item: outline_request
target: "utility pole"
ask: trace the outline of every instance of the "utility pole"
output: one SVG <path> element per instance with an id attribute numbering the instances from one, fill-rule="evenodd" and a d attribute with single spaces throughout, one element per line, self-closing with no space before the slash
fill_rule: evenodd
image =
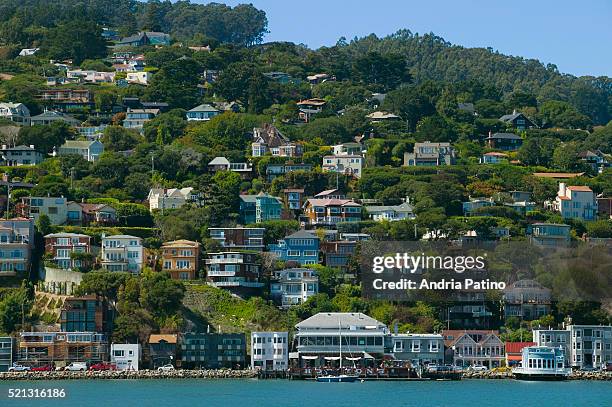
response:
<path id="1" fill-rule="evenodd" d="M 155 154 L 151 153 L 151 176 L 153 179 L 155 169 L 154 164 L 154 155 Z"/>
<path id="2" fill-rule="evenodd" d="M 5 217 L 8 221 L 9 218 L 10 204 L 10 190 L 11 186 L 10 182 L 7 177 L 7 195 L 6 212 Z"/>

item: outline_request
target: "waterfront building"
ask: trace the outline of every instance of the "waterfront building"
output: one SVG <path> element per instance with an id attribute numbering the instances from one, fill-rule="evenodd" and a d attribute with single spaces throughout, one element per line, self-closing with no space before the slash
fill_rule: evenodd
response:
<path id="1" fill-rule="evenodd" d="M 111 346 L 110 356 L 111 354 L 111 364 L 115 365 L 117 370 L 122 371 L 138 371 L 140 361 L 142 358 L 142 349 L 140 344 L 117 344 L 113 343 Z"/>
<path id="2" fill-rule="evenodd" d="M 499 337 L 498 331 L 488 330 L 442 330 L 446 348 L 453 351 L 453 361 L 455 365 L 464 367 L 473 366 L 485 366 L 488 368 L 500 367 L 505 361 L 505 349 L 504 344 Z"/>
<path id="3" fill-rule="evenodd" d="M 408 333 L 406 334 L 392 334 L 385 338 L 387 343 L 395 360 L 410 361 L 413 366 L 428 365 L 428 364 L 437 365 L 444 365 L 444 340 L 442 335 L 438 334 L 416 334 Z"/>
<path id="4" fill-rule="evenodd" d="M 149 349 L 149 354 L 150 364 L 153 369 L 168 364 L 175 365 L 177 350 L 177 334 L 151 334 L 148 341 Z"/>
<path id="5" fill-rule="evenodd" d="M 9 336 L 0 336 L 0 372 L 7 372 L 9 368 L 13 363 L 13 355 L 14 339 Z"/>
<path id="6" fill-rule="evenodd" d="M 571 352 L 571 343 L 570 338 L 571 332 L 567 329 L 561 329 L 541 328 L 532 330 L 532 339 L 536 346 L 546 346 L 556 348 L 562 348 L 564 352 L 565 364 L 566 366 L 570 366 Z"/>
<path id="7" fill-rule="evenodd" d="M 536 342 L 505 342 L 506 366 L 516 366 L 522 361 L 523 349 L 526 347 L 536 346 Z"/>
<path id="8" fill-rule="evenodd" d="M 106 335 L 99 333 L 88 331 L 90 332 L 21 332 L 19 336 L 18 351 L 18 361 L 23 364 L 34 365 L 38 365 L 55 364 L 56 366 L 67 365 L 73 362 L 85 362 L 90 364 L 108 361 L 109 357 L 108 352 L 108 341 Z"/>
<path id="9" fill-rule="evenodd" d="M 285 371 L 288 367 L 289 344 L 288 341 L 288 332 L 251 332 L 251 368 L 266 371 Z"/>
<path id="10" fill-rule="evenodd" d="M 571 357 L 570 362 L 570 366 L 580 369 L 587 368 L 599 369 L 603 363 L 612 363 L 612 326 L 592 325 L 568 325 L 567 328 L 570 332 L 571 345 L 570 350 Z"/>
<path id="11" fill-rule="evenodd" d="M 233 369 L 246 367 L 246 338 L 244 333 L 208 333 L 186 332 L 180 335 L 181 363 L 181 367 L 209 369 L 229 368 Z"/>
<path id="12" fill-rule="evenodd" d="M 562 380 L 567 378 L 571 374 L 571 369 L 566 368 L 564 352 L 562 348 L 557 348 L 542 346 L 530 346 L 522 348 L 521 361 L 521 366 L 513 369 L 512 372 L 517 379 L 534 380 Z"/>

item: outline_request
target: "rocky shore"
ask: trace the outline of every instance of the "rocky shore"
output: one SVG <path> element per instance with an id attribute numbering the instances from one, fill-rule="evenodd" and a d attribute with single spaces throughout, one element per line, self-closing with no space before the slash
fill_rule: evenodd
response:
<path id="1" fill-rule="evenodd" d="M 175 379 L 183 378 L 188 379 L 238 379 L 253 378 L 257 377 L 257 373 L 252 370 L 237 370 L 221 369 L 219 370 L 178 370 L 161 372 L 156 370 L 124 371 L 83 371 L 79 372 L 67 371 L 35 372 L 28 371 L 20 372 L 0 372 L 0 380 L 62 380 L 85 379 Z"/>
<path id="2" fill-rule="evenodd" d="M 612 381 L 612 372 L 592 371 L 575 371 L 567 378 L 570 380 L 593 380 Z M 486 371 L 484 372 L 463 372 L 463 379 L 513 379 L 514 377 L 510 371 Z"/>

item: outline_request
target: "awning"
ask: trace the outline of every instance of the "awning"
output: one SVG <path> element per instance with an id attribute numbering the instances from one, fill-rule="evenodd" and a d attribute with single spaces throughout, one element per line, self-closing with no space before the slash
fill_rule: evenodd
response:
<path id="1" fill-rule="evenodd" d="M 340 357 L 324 357 L 325 360 L 332 361 L 336 361 L 340 359 Z"/>
<path id="2" fill-rule="evenodd" d="M 346 360 L 355 361 L 359 360 L 362 358 L 360 357 L 345 357 Z"/>
<path id="3" fill-rule="evenodd" d="M 307 360 L 314 360 L 318 359 L 318 356 L 314 356 L 302 355 L 301 358 Z"/>
<path id="4" fill-rule="evenodd" d="M 290 352 L 289 355 L 289 359 L 299 359 L 299 353 L 297 352 Z"/>
<path id="5" fill-rule="evenodd" d="M 510 361 L 522 361 L 522 355 L 507 355 L 507 359 Z"/>
<path id="6" fill-rule="evenodd" d="M 364 356 L 363 354 L 364 359 L 376 359 L 373 356 L 366 352 L 364 352 Z"/>

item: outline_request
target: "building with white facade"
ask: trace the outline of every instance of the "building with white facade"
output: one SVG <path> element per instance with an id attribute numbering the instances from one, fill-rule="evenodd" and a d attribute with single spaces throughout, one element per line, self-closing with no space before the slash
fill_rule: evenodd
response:
<path id="1" fill-rule="evenodd" d="M 323 157 L 322 164 L 322 170 L 325 171 L 334 172 L 359 178 L 361 177 L 364 161 L 364 157 L 360 155 L 329 155 Z"/>
<path id="2" fill-rule="evenodd" d="M 25 272 L 29 270 L 31 255 L 31 251 L 34 245 L 34 223 L 32 219 L 22 218 L 15 218 L 13 219 L 4 219 L 0 220 L 0 277 L 5 276 L 13 276 L 20 272 Z"/>
<path id="3" fill-rule="evenodd" d="M 286 370 L 288 366 L 289 347 L 288 340 L 288 332 L 251 332 L 251 368 L 260 370 L 271 371 Z"/>
<path id="4" fill-rule="evenodd" d="M 318 293 L 319 281 L 315 271 L 311 269 L 303 268 L 293 268 L 277 271 L 275 271 L 270 287 L 270 294 L 275 303 L 283 308 L 304 303 L 312 296 Z"/>
<path id="5" fill-rule="evenodd" d="M 36 165 L 42 162 L 44 158 L 42 153 L 38 152 L 33 145 L 21 145 L 10 147 L 2 144 L 2 150 L 0 152 L 3 163 L 2 165 L 9 166 L 25 166 Z"/>
<path id="6" fill-rule="evenodd" d="M 147 71 L 138 71 L 134 72 L 128 72 L 126 76 L 126 81 L 131 84 L 148 85 L 150 82 L 152 75 L 152 73 Z"/>
<path id="7" fill-rule="evenodd" d="M 122 371 L 126 370 L 131 371 L 139 371 L 139 362 L 142 356 L 142 350 L 140 344 L 112 344 L 111 346 L 111 350 L 110 354 L 111 358 L 111 364 L 114 364 L 118 370 Z"/>
<path id="8" fill-rule="evenodd" d="M 142 244 L 142 238 L 128 235 L 122 235 L 102 236 L 101 260 L 102 267 L 110 271 L 130 272 L 137 275 L 142 269 L 144 258 L 144 248 Z"/>
<path id="9" fill-rule="evenodd" d="M 68 155 L 70 154 L 82 156 L 85 160 L 92 162 L 97 161 L 104 151 L 104 145 L 98 140 L 86 141 L 88 140 L 66 140 L 64 144 L 58 148 L 58 155 Z"/>
<path id="10" fill-rule="evenodd" d="M 162 188 L 152 188 L 149 193 L 148 197 L 149 207 L 152 212 L 155 209 L 177 209 L 184 205 L 185 203 L 193 200 L 192 187 L 186 187 L 184 188 L 172 188 L 168 189 Z"/>
<path id="11" fill-rule="evenodd" d="M 414 219 L 415 217 L 414 210 L 413 206 L 406 202 L 399 205 L 379 206 L 365 206 L 364 208 L 368 216 L 375 221 L 395 221 L 407 219 Z"/>
<path id="12" fill-rule="evenodd" d="M 68 203 L 66 197 L 23 197 L 19 208 L 18 209 L 24 217 L 34 219 L 35 222 L 41 214 L 47 215 L 52 225 L 64 225 L 67 221 L 67 211 Z"/>
<path id="13" fill-rule="evenodd" d="M 564 183 L 559 183 L 559 189 L 556 197 L 554 201 L 546 204 L 553 210 L 560 213 L 564 219 L 579 219 L 587 221 L 596 219 L 598 210 L 596 197 L 593 191 L 588 186 L 568 186 Z"/>
<path id="14" fill-rule="evenodd" d="M 30 125 L 30 112 L 28 108 L 22 103 L 15 103 L 5 102 L 0 104 L 0 118 L 6 119 L 11 121 L 17 124 L 26 125 Z"/>
<path id="15" fill-rule="evenodd" d="M 592 368 L 599 369 L 604 363 L 612 363 L 612 326 L 594 325 L 569 325 L 564 329 L 560 330 L 556 329 L 541 329 L 533 331 L 533 341 L 539 346 L 561 347 L 564 349 L 567 365 L 577 369 Z"/>

